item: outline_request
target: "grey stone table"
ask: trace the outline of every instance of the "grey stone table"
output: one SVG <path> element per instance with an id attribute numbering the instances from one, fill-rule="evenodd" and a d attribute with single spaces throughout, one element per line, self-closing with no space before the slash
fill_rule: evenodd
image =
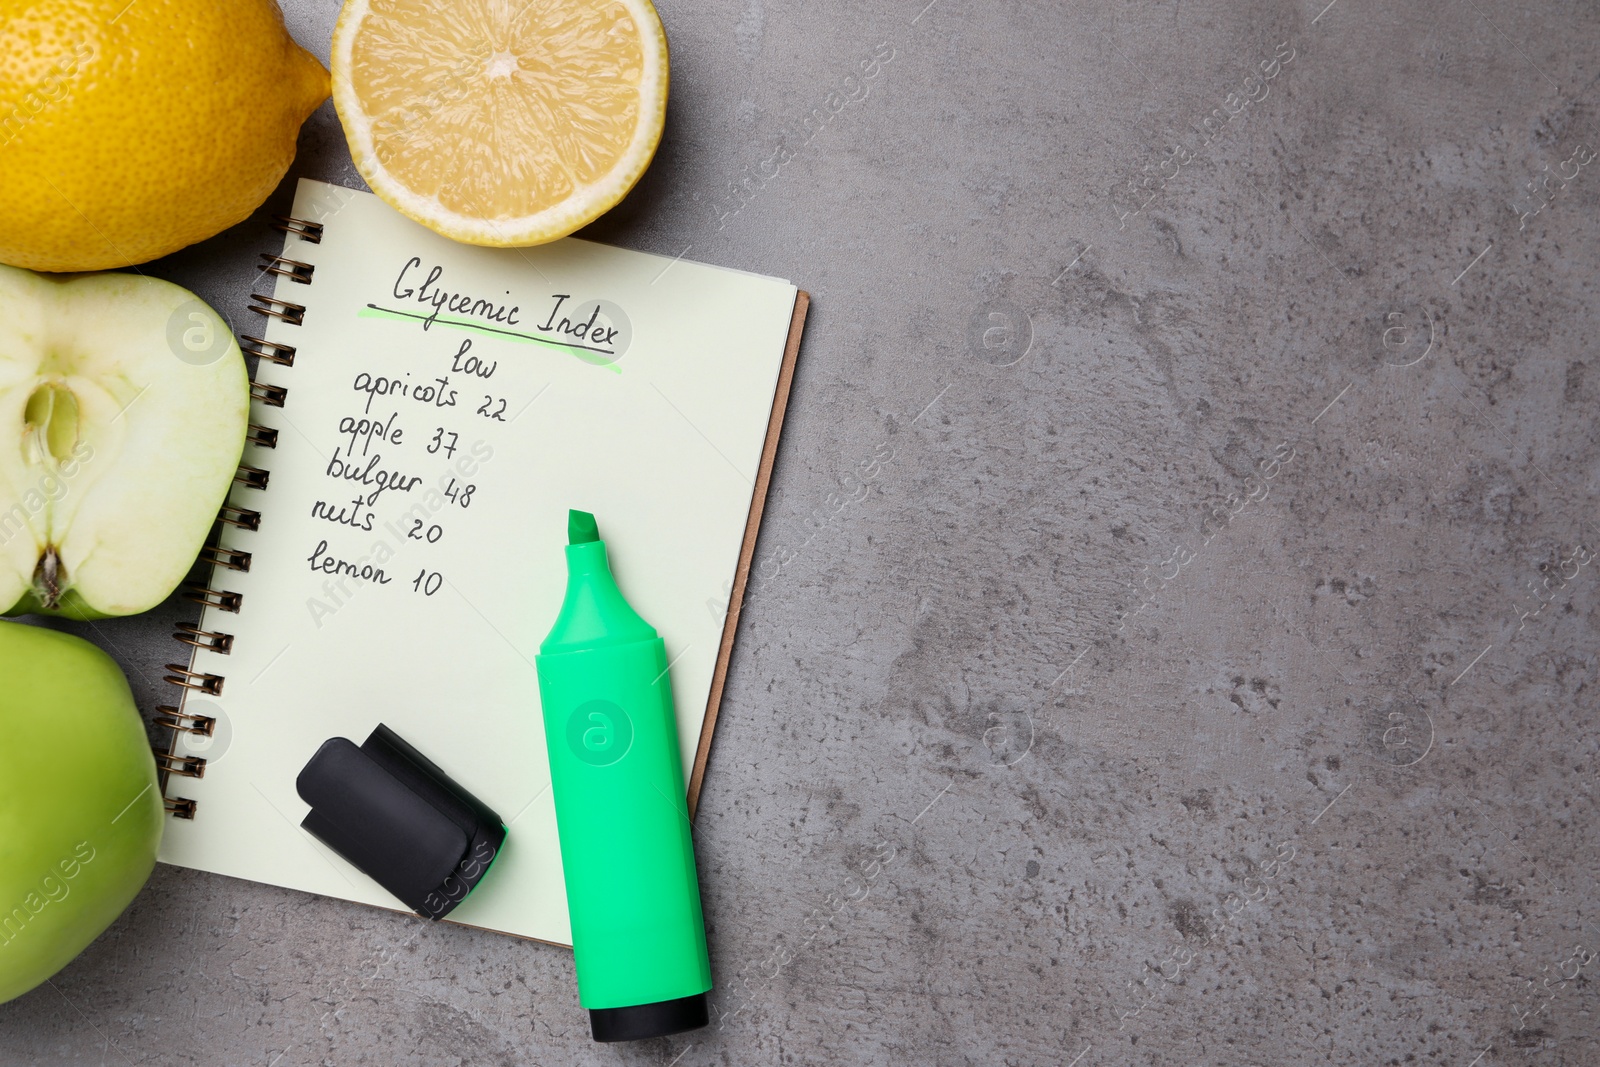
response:
<path id="1" fill-rule="evenodd" d="M 1600 146 L 1600 10 L 1574 0 L 1015 2 L 662 0 L 673 51 L 673 100 L 662 150 L 640 188 L 587 234 L 616 244 L 793 278 L 815 298 L 696 832 L 717 988 L 711 1029 L 625 1048 L 590 1043 L 567 951 L 164 866 L 125 916 L 52 983 L 0 1009 L 0 1063 L 11 1064 L 992 1064 L 997 1065 L 1600 1064 L 1596 743 L 1600 351 L 1596 350 L 1600 168 L 1577 163 Z M 247 288 L 292 180 L 250 222 L 154 266 L 251 327 Z M 171 625 L 192 613 L 177 599 L 150 615 L 85 629 L 129 670 L 145 712 L 162 700 Z M 306 125 L 294 173 L 360 186 L 330 105 Z M 287 5 L 295 36 L 325 57 L 337 4 L 303 0 Z"/>

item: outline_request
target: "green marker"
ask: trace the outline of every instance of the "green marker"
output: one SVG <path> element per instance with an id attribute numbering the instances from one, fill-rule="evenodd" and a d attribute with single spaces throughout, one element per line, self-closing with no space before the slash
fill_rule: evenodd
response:
<path id="1" fill-rule="evenodd" d="M 626 601 L 613 576 L 592 514 L 569 512 L 568 582 L 561 610 L 536 659 L 581 1004 L 590 1011 L 592 1034 L 600 1042 L 661 1037 L 707 1025 L 706 992 L 712 987 L 665 643 Z"/>

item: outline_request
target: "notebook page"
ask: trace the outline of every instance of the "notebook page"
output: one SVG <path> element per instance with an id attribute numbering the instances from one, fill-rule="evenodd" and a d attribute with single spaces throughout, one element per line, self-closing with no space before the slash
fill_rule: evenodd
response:
<path id="1" fill-rule="evenodd" d="M 222 544 L 252 554 L 247 573 L 219 568 L 210 585 L 243 594 L 238 614 L 206 607 L 201 628 L 234 635 L 231 652 L 198 651 L 193 669 L 226 678 L 218 696 L 191 694 L 185 710 L 219 718 L 215 738 L 186 738 L 177 750 L 209 759 L 203 778 L 174 778 L 168 792 L 197 801 L 194 820 L 169 819 L 160 858 L 174 864 L 392 908 L 400 903 L 298 826 L 308 809 L 295 792 L 295 776 L 328 737 L 361 741 L 383 721 L 506 819 L 510 835 L 491 872 L 451 919 L 529 937 L 571 943 L 533 658 L 562 601 L 567 509 L 594 512 L 624 593 L 666 640 L 687 779 L 702 725 L 721 635 L 720 605 L 734 576 L 797 291 L 787 282 L 570 239 L 533 249 L 481 249 L 455 243 L 403 218 L 372 195 L 301 179 L 293 216 L 325 223 L 320 244 L 289 236 L 282 255 L 316 267 L 309 286 L 278 276 L 272 293 L 306 308 L 302 326 L 271 319 L 262 337 L 297 348 L 292 368 L 261 361 L 256 381 L 288 390 L 282 408 L 254 403 L 251 421 L 277 429 L 276 447 L 248 446 L 243 463 L 271 471 L 265 490 L 236 486 L 229 503 L 262 513 L 258 532 L 226 527 Z"/>

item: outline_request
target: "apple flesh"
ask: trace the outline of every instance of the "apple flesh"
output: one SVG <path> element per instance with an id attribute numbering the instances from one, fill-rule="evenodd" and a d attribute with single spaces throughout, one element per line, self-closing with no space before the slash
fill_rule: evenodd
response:
<path id="1" fill-rule="evenodd" d="M 43 613 L 89 619 L 138 613 L 163 601 L 190 570 L 234 478 L 248 426 L 249 383 L 242 355 L 227 324 L 188 290 L 158 279 L 115 273 L 56 278 L 0 265 L 0 614 Z"/>
<path id="2" fill-rule="evenodd" d="M 0 1004 L 28 991 L 62 969 L 121 914 L 147 880 L 155 862 L 163 828 L 164 810 L 153 757 L 126 678 L 116 664 L 98 648 L 77 637 L 19 623 L 0 622 L 0 841 Z"/>

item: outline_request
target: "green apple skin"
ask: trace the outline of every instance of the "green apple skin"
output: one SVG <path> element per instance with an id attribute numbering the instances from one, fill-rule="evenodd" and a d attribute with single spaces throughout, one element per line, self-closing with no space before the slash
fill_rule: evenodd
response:
<path id="1" fill-rule="evenodd" d="M 59 617 L 80 621 L 93 621 L 116 616 L 98 611 L 86 603 L 76 590 L 68 590 L 54 607 L 48 606 L 31 591 L 9 609 L 0 614 L 7 617 L 33 614 Z"/>
<path id="2" fill-rule="evenodd" d="M 17 623 L 0 622 L 0 871 L 0 1004 L 33 989 L 67 965 L 120 915 L 147 881 L 155 862 L 166 818 L 153 756 L 127 680 L 113 660 L 92 644 L 71 635 Z"/>

